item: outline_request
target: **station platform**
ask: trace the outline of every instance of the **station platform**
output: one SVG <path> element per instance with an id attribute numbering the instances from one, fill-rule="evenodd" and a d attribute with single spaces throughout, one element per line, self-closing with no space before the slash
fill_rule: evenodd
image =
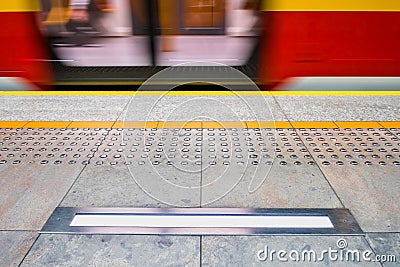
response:
<path id="1" fill-rule="evenodd" d="M 1 94 L 0 109 L 0 266 L 400 266 L 400 94 L 393 92 L 176 92 L 5 92 Z M 116 212 L 122 208 L 157 211 L 173 208 L 216 210 L 267 210 L 280 214 L 328 211 L 334 214 L 347 213 L 355 220 L 347 233 L 334 228 L 331 232 L 315 231 L 304 233 L 292 228 L 263 233 L 226 231 L 212 234 L 199 234 L 190 230 L 172 234 L 167 231 L 135 233 L 124 227 L 104 232 L 87 228 L 79 232 L 58 231 L 56 211 L 66 209 L 95 209 L 112 214 L 115 207 Z M 345 226 L 351 221 L 340 217 L 331 219 Z M 49 220 L 55 228 L 48 230 Z"/>

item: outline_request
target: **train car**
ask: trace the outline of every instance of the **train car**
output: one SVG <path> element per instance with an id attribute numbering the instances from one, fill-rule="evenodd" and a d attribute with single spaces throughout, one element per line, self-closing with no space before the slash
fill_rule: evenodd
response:
<path id="1" fill-rule="evenodd" d="M 273 88 L 276 84 L 288 82 L 293 77 L 313 77 L 317 79 L 323 77 L 400 77 L 400 1 L 396 0 L 330 0 L 326 1 L 314 0 L 264 0 L 262 7 L 262 12 L 264 27 L 264 31 L 261 43 L 261 52 L 258 81 L 268 88 Z M 330 83 L 335 80 L 327 79 Z M 399 82 L 396 89 L 400 89 Z"/>
<path id="2" fill-rule="evenodd" d="M 38 0 L 13 0 L 11 1 L 1 1 L 0 4 L 0 64 L 0 90 L 45 90 L 50 89 L 53 82 L 53 74 L 51 70 L 51 65 L 45 39 L 41 33 L 39 23 L 39 14 L 41 7 Z"/>
<path id="3" fill-rule="evenodd" d="M 58 0 L 41 1 L 37 0 L 14 0 L 0 2 L 0 47 L 0 90 L 43 90 L 73 85 L 72 89 L 85 85 L 99 86 L 138 85 L 168 65 L 198 58 L 203 61 L 201 69 L 206 69 L 205 60 L 212 62 L 220 60 L 223 64 L 232 66 L 248 75 L 264 90 L 399 90 L 400 83 L 400 0 L 327 0 L 218 0 L 213 1 L 187 0 L 101 0 L 84 0 L 92 6 L 98 5 L 93 16 L 89 16 L 89 21 L 97 19 L 92 30 L 78 33 L 71 29 L 83 26 L 72 22 L 71 4 L 80 1 Z M 254 27 L 250 26 L 251 37 L 237 30 L 247 24 L 258 25 L 261 21 L 262 27 L 258 37 L 254 36 Z M 237 10 L 236 3 L 244 9 L 252 9 L 256 15 L 249 17 L 251 23 L 245 23 L 244 10 Z M 44 3 L 52 4 L 52 8 L 43 16 Z M 247 40 L 257 40 L 253 50 Z M 235 47 L 246 47 L 246 51 L 231 49 Z M 225 53 L 226 59 L 220 56 Z M 145 41 L 146 35 L 150 42 Z M 247 63 L 244 55 L 248 56 Z M 149 43 L 152 47 L 147 49 Z"/>

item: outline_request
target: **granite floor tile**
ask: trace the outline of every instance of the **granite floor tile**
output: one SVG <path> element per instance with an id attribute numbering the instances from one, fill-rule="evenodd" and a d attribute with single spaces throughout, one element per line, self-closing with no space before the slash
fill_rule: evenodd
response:
<path id="1" fill-rule="evenodd" d="M 0 231 L 0 266 L 7 266 L 11 267 L 19 265 L 35 241 L 38 235 L 37 232 L 25 231 Z"/>
<path id="2" fill-rule="evenodd" d="M 202 237 L 202 266 L 347 266 L 380 266 L 380 263 L 369 261 L 375 256 L 364 237 L 360 236 L 252 236 L 224 236 L 220 237 L 212 236 Z M 363 258 L 363 253 L 366 253 L 367 257 Z"/>
<path id="3" fill-rule="evenodd" d="M 367 233 L 366 237 L 371 246 L 377 255 L 380 255 L 381 259 L 381 262 L 384 267 L 392 267 L 400 265 L 400 233 Z"/>
<path id="4" fill-rule="evenodd" d="M 275 98 L 279 104 L 287 118 L 292 121 L 396 121 L 400 120 L 400 105 L 399 96 L 276 96 Z"/>
<path id="5" fill-rule="evenodd" d="M 41 234 L 38 239 L 21 265 L 22 266 L 122 266 L 200 266 L 200 237 L 166 236 L 143 236 L 121 235 L 53 235 Z"/>

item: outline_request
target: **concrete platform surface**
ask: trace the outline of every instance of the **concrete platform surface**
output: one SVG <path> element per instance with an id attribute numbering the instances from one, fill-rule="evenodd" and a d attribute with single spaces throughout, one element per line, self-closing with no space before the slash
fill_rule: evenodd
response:
<path id="1" fill-rule="evenodd" d="M 0 224 L 0 266 L 399 266 L 400 262 L 400 190 L 400 95 L 345 95 L 250 93 L 211 92 L 207 94 L 197 92 L 147 93 L 69 93 L 54 92 L 50 93 L 8 93 L 0 96 Z M 348 209 L 362 230 L 362 235 L 253 235 L 186 235 L 90 234 L 40 233 L 41 229 L 56 207 L 122 207 L 159 208 L 172 207 L 314 209 L 321 208 Z"/>

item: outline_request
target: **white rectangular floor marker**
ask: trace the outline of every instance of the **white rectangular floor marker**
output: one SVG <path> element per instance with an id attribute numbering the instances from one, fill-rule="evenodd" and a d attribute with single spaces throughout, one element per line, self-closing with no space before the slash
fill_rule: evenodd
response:
<path id="1" fill-rule="evenodd" d="M 347 209 L 262 209 L 240 208 L 79 208 L 57 207 L 42 229 L 40 233 L 79 234 L 133 234 L 156 235 L 364 235 L 355 219 Z"/>
<path id="2" fill-rule="evenodd" d="M 302 216 L 296 215 L 288 215 L 284 216 L 276 215 L 222 215 L 207 215 L 185 214 L 166 215 L 164 214 L 153 215 L 145 214 L 93 214 L 76 214 L 70 225 L 70 226 L 91 227 L 140 227 L 163 228 L 228 228 L 334 228 L 328 216 L 320 216 L 306 215 Z"/>

